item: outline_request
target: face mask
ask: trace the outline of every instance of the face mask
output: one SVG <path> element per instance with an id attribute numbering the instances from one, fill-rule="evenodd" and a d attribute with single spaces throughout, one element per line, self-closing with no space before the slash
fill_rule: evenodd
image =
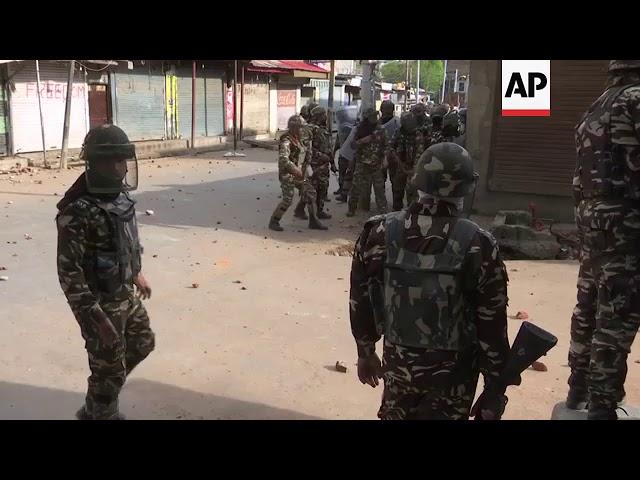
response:
<path id="1" fill-rule="evenodd" d="M 429 203 L 431 201 L 448 203 L 456 207 L 460 212 L 463 209 L 464 197 L 438 197 L 424 192 L 418 189 L 418 202 L 422 204 Z"/>

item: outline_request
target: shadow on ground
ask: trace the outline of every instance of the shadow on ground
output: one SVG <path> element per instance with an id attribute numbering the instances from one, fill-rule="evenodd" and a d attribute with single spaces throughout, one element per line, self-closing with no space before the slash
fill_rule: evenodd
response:
<path id="1" fill-rule="evenodd" d="M 293 210 L 300 197 L 296 191 L 293 204 L 281 222 L 285 232 L 274 232 L 268 229 L 269 218 L 280 200 L 281 191 L 276 171 L 192 184 L 152 184 L 160 190 L 140 192 L 134 195 L 138 202 L 139 220 L 141 224 L 172 228 L 195 227 L 234 231 L 281 240 L 287 242 L 299 242 L 325 240 L 329 241 L 342 240 L 352 242 L 358 235 L 366 219 L 375 213 L 360 212 L 355 218 L 345 217 L 347 206 L 333 201 L 326 205 L 326 210 L 333 215 L 332 219 L 323 221 L 330 229 L 326 231 L 310 230 L 307 222 L 293 217 Z M 144 215 L 145 210 L 154 210 L 154 216 Z"/>
<path id="2" fill-rule="evenodd" d="M 299 412 L 273 407 L 268 405 L 197 392 L 170 385 L 143 379 L 134 379 L 126 384 L 121 396 L 120 405 L 121 411 L 131 420 L 172 419 L 243 420 L 247 419 L 290 420 L 303 420 L 320 419 Z M 0 381 L 0 420 L 13 419 L 17 420 L 32 419 L 42 420 L 47 419 L 74 419 L 74 414 L 84 401 L 84 394 L 62 390 Z"/>

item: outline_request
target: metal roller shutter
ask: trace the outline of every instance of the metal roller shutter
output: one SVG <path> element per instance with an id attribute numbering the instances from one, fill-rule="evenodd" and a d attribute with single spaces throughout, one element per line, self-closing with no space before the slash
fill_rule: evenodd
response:
<path id="1" fill-rule="evenodd" d="M 243 128 L 245 137 L 269 132 L 269 89 L 268 76 L 249 72 L 245 74 L 245 82 L 243 92 L 244 96 L 243 117 Z M 238 115 L 240 110 L 240 102 L 238 98 Z"/>
<path id="2" fill-rule="evenodd" d="M 181 69 L 177 71 L 177 97 L 178 129 L 179 135 L 183 138 L 190 138 L 191 134 L 192 100 L 192 71 L 190 67 L 189 69 Z M 196 130 L 195 132 L 196 136 L 206 136 L 206 114 L 205 79 L 202 77 L 203 73 L 203 69 L 198 69 L 196 75 Z"/>
<path id="3" fill-rule="evenodd" d="M 127 134 L 132 141 L 159 139 L 165 138 L 165 78 L 163 72 L 142 71 L 118 72 L 114 74 L 116 110 L 115 121 Z"/>
<path id="4" fill-rule="evenodd" d="M 218 70 L 205 70 L 206 74 L 205 80 L 206 102 L 206 136 L 219 136 L 224 134 L 224 105 L 223 82 L 224 75 L 222 71 Z"/>
<path id="5" fill-rule="evenodd" d="M 41 151 L 42 147 L 40 117 L 38 102 L 35 61 L 25 61 L 13 66 L 10 73 L 12 88 L 10 102 L 13 148 L 15 153 Z M 46 150 L 61 149 L 68 73 L 68 62 L 40 61 L 40 75 L 41 85 L 40 92 L 45 133 Z M 89 127 L 88 98 L 88 89 L 83 77 L 80 81 L 80 73 L 76 69 L 76 78 L 73 83 L 68 148 L 80 148 Z"/>
<path id="6" fill-rule="evenodd" d="M 493 136 L 493 144 L 491 154 L 493 160 L 489 181 L 489 189 L 497 191 L 543 194 L 565 196 L 571 195 L 571 184 L 575 162 L 574 127 L 591 103 L 602 93 L 606 80 L 607 60 L 560 60 L 551 62 L 551 117 L 507 117 L 497 116 Z M 501 102 L 499 93 L 496 102 Z"/>

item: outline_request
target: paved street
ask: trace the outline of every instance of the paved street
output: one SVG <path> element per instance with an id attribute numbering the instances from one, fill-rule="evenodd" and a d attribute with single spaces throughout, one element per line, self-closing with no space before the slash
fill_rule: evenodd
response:
<path id="1" fill-rule="evenodd" d="M 346 205 L 327 204 L 334 218 L 326 222 L 330 231 L 308 231 L 306 222 L 292 218 L 293 208 L 284 216 L 282 234 L 265 228 L 280 195 L 275 151 L 247 148 L 247 158 L 228 160 L 221 152 L 140 162 L 140 188 L 134 195 L 138 202 L 140 233 L 144 247 L 143 270 L 153 289 L 153 296 L 146 303 L 157 338 L 157 350 L 133 373 L 121 396 L 121 411 L 133 419 L 375 419 L 381 390 L 360 385 L 355 374 L 356 353 L 348 321 L 348 288 L 350 257 L 334 255 L 331 250 L 353 242 L 365 217 L 345 218 Z M 0 264 L 9 280 L 0 283 L 0 419 L 68 419 L 82 403 L 88 369 L 82 338 L 57 281 L 55 204 L 83 169 L 77 168 L 62 172 L 41 170 L 32 174 L 0 175 Z M 506 419 L 548 419 L 554 404 L 566 396 L 569 320 L 575 300 L 576 262 L 540 261 L 508 261 L 510 280 L 510 315 L 525 309 L 533 321 L 560 337 L 559 345 L 543 359 L 548 372 L 526 371 L 521 387 L 510 387 Z M 629 403 L 640 403 L 640 358 L 637 347 L 630 357 L 627 393 Z M 338 359 L 349 367 L 346 375 L 332 369 Z M 521 321 L 510 319 L 511 341 Z M 330 192 L 337 188 L 333 177 Z"/>

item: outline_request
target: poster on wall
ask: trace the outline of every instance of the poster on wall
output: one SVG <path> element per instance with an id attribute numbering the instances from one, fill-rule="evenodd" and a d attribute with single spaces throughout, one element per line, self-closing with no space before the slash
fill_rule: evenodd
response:
<path id="1" fill-rule="evenodd" d="M 296 114 L 296 89 L 292 88 L 293 89 L 279 89 L 277 95 L 277 104 L 278 126 L 278 130 L 286 130 L 288 119 L 292 116 Z"/>
<path id="2" fill-rule="evenodd" d="M 225 102 L 225 116 L 226 132 L 229 134 L 233 132 L 233 118 L 234 114 L 233 95 L 233 87 L 228 87 L 226 91 Z"/>

